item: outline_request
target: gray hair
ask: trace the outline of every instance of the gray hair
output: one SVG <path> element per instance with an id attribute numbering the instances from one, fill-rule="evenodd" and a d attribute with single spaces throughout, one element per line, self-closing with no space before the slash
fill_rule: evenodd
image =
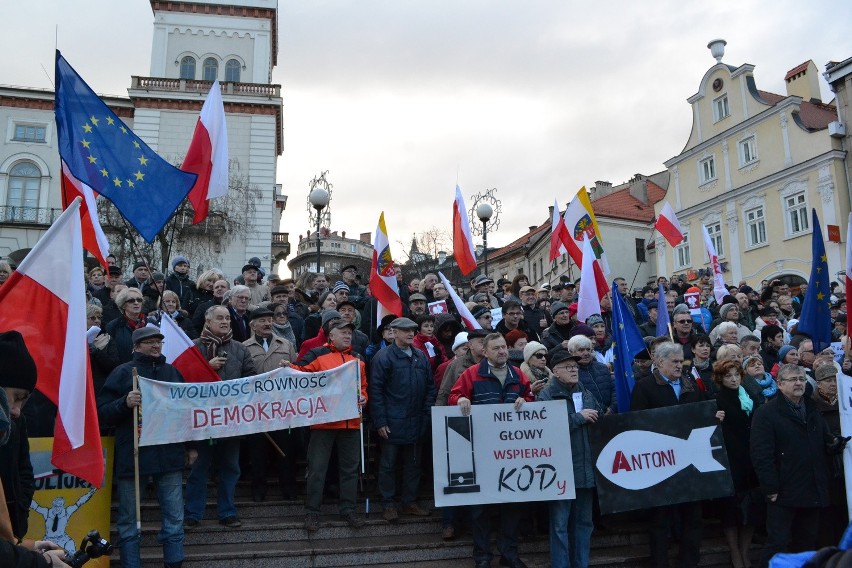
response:
<path id="1" fill-rule="evenodd" d="M 216 309 L 223 309 L 227 310 L 228 308 L 224 305 L 213 305 L 208 308 L 205 312 L 205 318 L 206 322 L 211 320 Z"/>
<path id="2" fill-rule="evenodd" d="M 241 293 L 245 292 L 250 294 L 249 295 L 251 296 L 251 290 L 248 286 L 242 285 L 236 285 L 230 290 L 232 296 Z"/>
<path id="3" fill-rule="evenodd" d="M 143 297 L 141 292 L 138 288 L 132 287 L 127 287 L 119 292 L 115 300 L 116 305 L 119 309 L 123 309 L 124 305 L 127 303 L 131 295 L 139 294 L 139 297 Z"/>
<path id="4" fill-rule="evenodd" d="M 779 383 L 791 375 L 804 375 L 804 370 L 801 366 L 794 364 L 787 363 L 780 366 L 777 372 L 777 380 Z"/>
<path id="5" fill-rule="evenodd" d="M 673 310 L 672 316 L 674 317 L 681 314 L 687 314 L 691 315 L 688 305 L 682 303 L 675 306 Z"/>
<path id="6" fill-rule="evenodd" d="M 669 341 L 660 344 L 655 348 L 654 355 L 655 359 L 660 360 L 669 360 L 674 354 L 683 357 L 683 349 L 682 345 Z"/>
<path id="7" fill-rule="evenodd" d="M 718 348 L 716 356 L 717 361 L 724 360 L 728 358 L 732 354 L 737 354 L 742 355 L 742 350 L 740 346 L 735 344 L 724 344 Z"/>
<path id="8" fill-rule="evenodd" d="M 575 349 L 592 349 L 592 344 L 591 340 L 587 337 L 583 335 L 577 335 L 570 338 L 568 342 L 568 351 L 574 354 Z"/>
<path id="9" fill-rule="evenodd" d="M 724 321 L 717 326 L 719 336 L 720 335 L 733 331 L 739 330 L 737 324 L 731 321 Z"/>

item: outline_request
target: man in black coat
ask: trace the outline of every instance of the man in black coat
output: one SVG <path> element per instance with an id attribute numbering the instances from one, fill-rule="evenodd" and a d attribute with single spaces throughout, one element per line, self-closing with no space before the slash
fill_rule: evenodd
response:
<path id="1" fill-rule="evenodd" d="M 751 433 L 751 453 L 753 465 L 768 503 L 766 528 L 768 536 L 760 564 L 766 567 L 774 554 L 788 550 L 794 552 L 813 550 L 817 543 L 820 508 L 829 505 L 828 486 L 829 475 L 825 458 L 826 453 L 841 453 L 848 439 L 835 438 L 812 400 L 804 395 L 807 381 L 803 367 L 786 363 L 779 368 L 777 377 L 780 396 L 776 396 L 755 411 Z"/>
<path id="2" fill-rule="evenodd" d="M 707 395 L 698 389 L 697 385 L 687 377 L 682 377 L 684 358 L 682 346 L 671 342 L 665 342 L 657 346 L 654 352 L 656 366 L 651 377 L 636 383 L 631 398 L 631 411 L 637 411 L 700 402 L 707 399 Z M 700 501 L 654 508 L 651 512 L 650 544 L 652 565 L 658 568 L 669 566 L 668 551 L 671 530 L 670 523 L 678 517 L 682 527 L 678 560 L 678 566 L 687 567 L 696 567 L 700 559 L 700 548 L 702 536 L 702 506 Z M 718 411 L 716 416 L 720 421 L 724 419 L 724 412 Z"/>
<path id="3" fill-rule="evenodd" d="M 133 388 L 132 374 L 134 367 L 140 376 L 160 381 L 183 383 L 183 378 L 179 371 L 167 363 L 161 353 L 163 336 L 157 327 L 143 327 L 132 332 L 133 359 L 113 369 L 97 397 L 98 415 L 100 423 L 115 426 L 115 459 L 114 464 L 119 500 L 119 506 L 116 524 L 119 535 L 117 545 L 123 565 L 128 568 L 141 566 L 140 555 L 140 533 L 137 527 L 135 503 L 134 460 L 133 452 L 134 444 L 133 414 L 141 404 L 141 392 Z M 183 443 L 139 447 L 139 471 L 142 478 L 152 477 L 156 487 L 162 526 L 159 538 L 163 545 L 163 558 L 165 567 L 179 567 L 183 560 L 184 552 L 182 475 L 186 457 Z"/>

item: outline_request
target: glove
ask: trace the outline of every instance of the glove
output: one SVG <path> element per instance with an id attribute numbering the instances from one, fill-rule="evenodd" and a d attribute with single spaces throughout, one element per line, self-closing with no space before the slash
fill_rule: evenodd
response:
<path id="1" fill-rule="evenodd" d="M 850 439 L 852 439 L 852 435 L 847 437 L 839 437 L 835 438 L 833 442 L 828 446 L 828 452 L 833 454 L 837 454 L 842 453 Z"/>

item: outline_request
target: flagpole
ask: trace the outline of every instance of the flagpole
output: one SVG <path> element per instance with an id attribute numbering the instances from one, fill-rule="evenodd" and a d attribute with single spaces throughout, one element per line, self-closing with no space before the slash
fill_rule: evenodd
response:
<path id="1" fill-rule="evenodd" d="M 135 498 L 136 526 L 137 530 L 141 535 L 141 509 L 140 486 L 139 461 L 139 412 L 140 406 L 133 407 L 133 437 L 134 447 L 133 451 L 134 457 L 134 476 Z M 134 366 L 132 369 L 132 390 L 138 390 L 138 371 Z"/>
<path id="2" fill-rule="evenodd" d="M 630 286 L 630 290 L 632 290 L 635 283 L 636 278 L 643 262 L 646 262 L 643 260 L 639 262 L 636 272 L 634 275 L 633 279 Z M 654 234 L 656 229 L 655 224 L 652 223 L 651 234 L 650 232 L 650 237 L 653 237 Z"/>

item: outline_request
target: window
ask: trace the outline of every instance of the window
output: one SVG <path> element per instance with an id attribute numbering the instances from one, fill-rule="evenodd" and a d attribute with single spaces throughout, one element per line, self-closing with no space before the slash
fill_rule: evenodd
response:
<path id="1" fill-rule="evenodd" d="M 204 81 L 216 81 L 218 74 L 218 61 L 214 58 L 210 57 L 204 60 L 203 69 L 203 77 L 202 77 Z"/>
<path id="2" fill-rule="evenodd" d="M 714 156 L 709 157 L 699 161 L 699 179 L 701 184 L 708 183 L 716 178 L 715 161 Z"/>
<path id="3" fill-rule="evenodd" d="M 785 197 L 785 208 L 788 234 L 792 235 L 809 230 L 809 226 L 806 197 L 804 192 Z"/>
<path id="4" fill-rule="evenodd" d="M 241 65 L 239 61 L 235 59 L 231 59 L 227 61 L 225 71 L 225 82 L 240 82 Z"/>
<path id="5" fill-rule="evenodd" d="M 533 262 L 532 265 L 533 273 L 532 278 L 532 282 L 536 282 L 538 279 L 537 269 L 538 267 L 537 263 Z"/>
<path id="6" fill-rule="evenodd" d="M 14 165 L 9 173 L 9 184 L 7 198 L 5 220 L 27 221 L 36 219 L 38 206 L 41 181 L 41 172 L 37 166 L 30 162 L 24 162 Z"/>
<path id="7" fill-rule="evenodd" d="M 196 61 L 194 57 L 190 56 L 186 56 L 181 59 L 180 68 L 180 78 L 185 79 L 194 80 L 196 73 Z"/>
<path id="8" fill-rule="evenodd" d="M 352 253 L 356 253 L 357 251 L 357 245 L 353 244 L 350 244 L 350 252 Z"/>
<path id="9" fill-rule="evenodd" d="M 714 121 L 718 122 L 723 119 L 730 115 L 728 100 L 727 94 L 725 94 L 713 100 L 714 117 Z"/>
<path id="10" fill-rule="evenodd" d="M 751 136 L 739 142 L 738 146 L 739 150 L 740 165 L 743 166 L 748 164 L 757 160 L 756 144 L 754 136 Z"/>
<path id="11" fill-rule="evenodd" d="M 724 251 L 721 228 L 721 222 L 706 225 L 707 232 L 716 251 L 717 256 L 721 259 L 724 255 Z"/>
<path id="12" fill-rule="evenodd" d="M 637 238 L 635 240 L 635 244 L 636 260 L 641 263 L 646 261 L 646 257 L 645 240 Z"/>
<path id="13" fill-rule="evenodd" d="M 763 206 L 745 211 L 746 222 L 747 244 L 750 248 L 767 243 L 766 230 Z"/>
<path id="14" fill-rule="evenodd" d="M 675 252 L 674 261 L 676 270 L 691 266 L 691 262 L 688 237 L 689 237 L 688 233 L 684 233 L 683 241 L 675 248 Z"/>
<path id="15" fill-rule="evenodd" d="M 16 124 L 15 127 L 14 141 L 44 143 L 46 140 L 46 127 L 26 124 Z"/>

